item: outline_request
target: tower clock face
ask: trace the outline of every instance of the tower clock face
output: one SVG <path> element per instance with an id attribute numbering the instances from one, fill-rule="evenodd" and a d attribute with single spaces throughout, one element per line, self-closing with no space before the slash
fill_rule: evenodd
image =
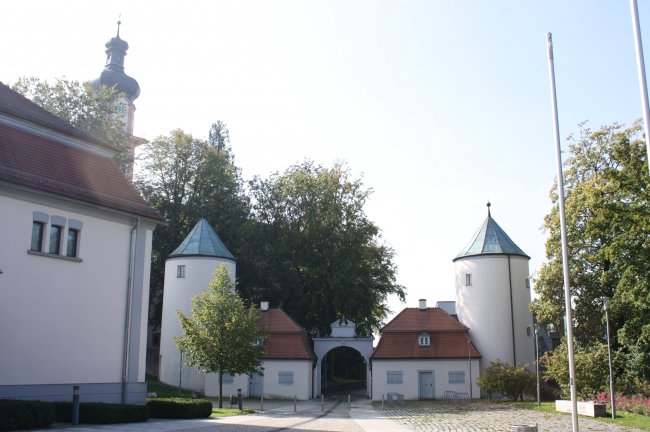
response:
<path id="1" fill-rule="evenodd" d="M 127 127 L 128 123 L 129 105 L 125 98 L 120 98 L 115 105 L 114 111 L 115 115 L 115 118 L 119 120 L 124 124 L 125 128 Z"/>

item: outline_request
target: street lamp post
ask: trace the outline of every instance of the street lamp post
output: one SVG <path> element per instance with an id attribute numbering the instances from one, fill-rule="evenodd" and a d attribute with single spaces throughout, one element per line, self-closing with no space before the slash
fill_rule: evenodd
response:
<path id="1" fill-rule="evenodd" d="M 536 366 L 536 379 L 537 401 L 539 407 L 541 405 L 540 388 L 539 365 L 539 349 L 538 342 L 539 344 L 538 333 L 538 327 L 536 322 L 534 322 L 535 345 L 535 354 L 536 358 L 535 362 Z"/>
<path id="2" fill-rule="evenodd" d="M 612 369 L 611 345 L 610 342 L 609 315 L 608 317 L 609 303 L 610 299 L 607 297 L 602 297 L 603 308 L 605 312 L 606 322 L 607 348 L 608 347 L 609 372 L 610 384 L 610 395 L 612 415 L 612 419 L 616 418 L 615 396 L 614 385 L 614 381 Z"/>

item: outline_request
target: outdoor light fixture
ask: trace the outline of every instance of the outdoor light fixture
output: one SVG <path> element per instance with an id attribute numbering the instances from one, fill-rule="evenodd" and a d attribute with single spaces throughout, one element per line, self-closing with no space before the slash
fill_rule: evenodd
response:
<path id="1" fill-rule="evenodd" d="M 608 352 L 609 367 L 610 387 L 610 395 L 612 414 L 612 419 L 616 418 L 615 396 L 614 391 L 614 384 L 612 368 L 611 347 L 610 340 L 609 319 L 608 314 L 610 298 L 606 297 L 602 297 L 601 299 L 605 313 L 606 321 L 606 332 Z"/>

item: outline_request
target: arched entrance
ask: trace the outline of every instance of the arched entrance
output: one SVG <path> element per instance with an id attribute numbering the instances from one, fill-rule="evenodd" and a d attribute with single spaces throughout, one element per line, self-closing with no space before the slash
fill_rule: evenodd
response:
<path id="1" fill-rule="evenodd" d="M 326 396 L 337 396 L 350 394 L 355 395 L 365 395 L 367 392 L 367 367 L 366 362 L 360 352 L 353 348 L 346 346 L 340 346 L 329 351 L 325 356 L 321 364 L 321 386 L 322 394 Z"/>
<path id="2" fill-rule="evenodd" d="M 373 350 L 373 337 L 356 337 L 356 325 L 351 321 L 343 319 L 334 321 L 331 325 L 332 331 L 330 337 L 314 338 L 314 352 L 317 358 L 315 370 L 314 397 L 319 397 L 323 394 L 331 394 L 333 389 L 326 390 L 325 386 L 333 383 L 354 385 L 344 378 L 337 381 L 331 379 L 336 377 L 340 378 L 355 373 L 363 378 L 356 380 L 358 385 L 365 384 L 365 387 L 353 392 L 357 394 L 362 393 L 365 397 L 370 397 L 371 387 L 370 356 Z M 337 363 L 346 359 L 352 359 L 358 370 L 354 371 L 354 366 L 345 372 L 343 367 Z M 338 390 L 345 392 L 346 388 L 343 384 Z M 346 394 L 353 394 L 349 390 Z"/>

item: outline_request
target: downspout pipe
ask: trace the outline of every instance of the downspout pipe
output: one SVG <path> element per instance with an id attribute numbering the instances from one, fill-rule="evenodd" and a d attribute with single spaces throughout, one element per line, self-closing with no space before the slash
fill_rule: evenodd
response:
<path id="1" fill-rule="evenodd" d="M 135 224 L 131 227 L 128 260 L 128 271 L 126 300 L 124 330 L 124 338 L 122 366 L 121 401 L 122 404 L 127 403 L 128 389 L 128 381 L 130 350 L 130 343 L 132 308 L 132 300 L 134 281 L 136 250 L 138 230 L 140 226 L 140 218 L 137 218 Z"/>

